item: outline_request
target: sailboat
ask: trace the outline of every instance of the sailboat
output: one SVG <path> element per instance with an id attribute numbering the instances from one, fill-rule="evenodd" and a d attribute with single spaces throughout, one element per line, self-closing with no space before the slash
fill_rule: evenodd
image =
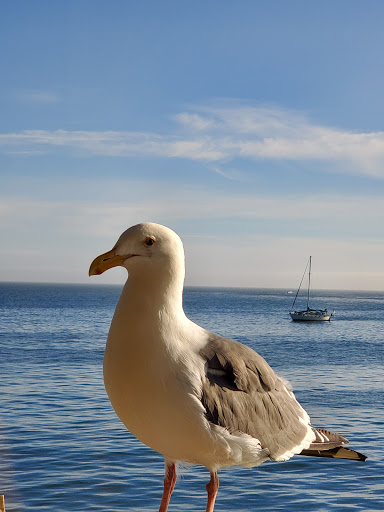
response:
<path id="1" fill-rule="evenodd" d="M 310 256 L 308 261 L 302 278 L 294 300 L 290 311 L 290 315 L 293 321 L 330 321 L 330 320 L 334 313 L 330 313 L 327 309 L 316 309 L 310 308 L 310 297 L 311 275 L 311 263 L 312 257 Z M 308 268 L 308 279 L 307 302 L 307 309 L 300 311 L 294 311 L 294 307 L 301 288 L 302 283 L 305 275 L 307 271 Z"/>

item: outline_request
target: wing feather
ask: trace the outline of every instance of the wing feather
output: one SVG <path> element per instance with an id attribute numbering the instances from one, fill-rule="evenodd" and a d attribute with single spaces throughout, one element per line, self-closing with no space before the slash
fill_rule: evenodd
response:
<path id="1" fill-rule="evenodd" d="M 263 448 L 267 448 L 272 459 L 281 460 L 308 447 L 315 437 L 309 422 L 309 417 L 283 382 L 274 372 L 262 357 L 248 347 L 237 342 L 210 333 L 209 341 L 200 353 L 206 363 L 206 377 L 203 383 L 201 400 L 206 410 L 206 416 L 209 421 L 226 429 L 232 433 L 240 432 L 245 433 L 259 440 Z"/>

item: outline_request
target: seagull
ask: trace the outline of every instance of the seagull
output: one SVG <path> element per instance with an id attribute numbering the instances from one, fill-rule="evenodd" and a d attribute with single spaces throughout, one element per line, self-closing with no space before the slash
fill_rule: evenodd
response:
<path id="1" fill-rule="evenodd" d="M 178 235 L 167 227 L 153 223 L 142 223 L 131 227 L 122 234 L 112 250 L 95 258 L 90 267 L 89 276 L 98 275 L 117 265 L 127 269 L 128 277 L 115 310 L 106 345 L 103 366 L 105 388 L 115 412 L 127 429 L 140 441 L 164 456 L 165 464 L 164 488 L 159 512 L 166 512 L 176 481 L 176 467 L 178 462 L 202 465 L 210 471 L 210 479 L 206 487 L 208 495 L 206 512 L 213 512 L 219 485 L 218 471 L 222 468 L 233 466 L 255 467 L 268 460 L 286 461 L 296 454 L 350 459 L 364 461 L 366 456 L 345 447 L 348 442 L 344 436 L 313 427 L 306 412 L 297 401 L 289 385 L 274 372 L 264 359 L 248 346 L 215 334 L 192 322 L 184 313 L 182 300 L 185 272 L 185 259 L 183 245 Z"/>

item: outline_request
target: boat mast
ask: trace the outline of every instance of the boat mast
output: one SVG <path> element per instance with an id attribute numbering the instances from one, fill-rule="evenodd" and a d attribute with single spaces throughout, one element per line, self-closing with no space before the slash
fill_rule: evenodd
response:
<path id="1" fill-rule="evenodd" d="M 290 311 L 293 311 L 293 309 L 300 291 L 303 281 L 305 277 L 309 262 L 309 260 L 307 263 L 303 274 L 297 291 L 293 302 Z"/>
<path id="2" fill-rule="evenodd" d="M 309 262 L 309 266 L 308 283 L 308 287 L 307 304 L 307 310 L 309 310 L 310 294 L 311 275 L 311 257 L 310 255 Z"/>

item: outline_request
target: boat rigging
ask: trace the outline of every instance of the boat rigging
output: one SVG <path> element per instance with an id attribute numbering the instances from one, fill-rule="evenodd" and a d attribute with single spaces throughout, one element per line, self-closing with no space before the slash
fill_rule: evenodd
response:
<path id="1" fill-rule="evenodd" d="M 334 312 L 330 313 L 327 309 L 314 309 L 310 307 L 310 299 L 311 277 L 311 273 L 312 257 L 310 256 L 304 271 L 299 287 L 297 291 L 290 311 L 290 315 L 293 321 L 329 321 L 334 314 Z M 295 303 L 298 296 L 305 276 L 307 272 L 308 268 L 308 279 L 307 302 L 307 309 L 299 311 L 294 310 Z"/>

